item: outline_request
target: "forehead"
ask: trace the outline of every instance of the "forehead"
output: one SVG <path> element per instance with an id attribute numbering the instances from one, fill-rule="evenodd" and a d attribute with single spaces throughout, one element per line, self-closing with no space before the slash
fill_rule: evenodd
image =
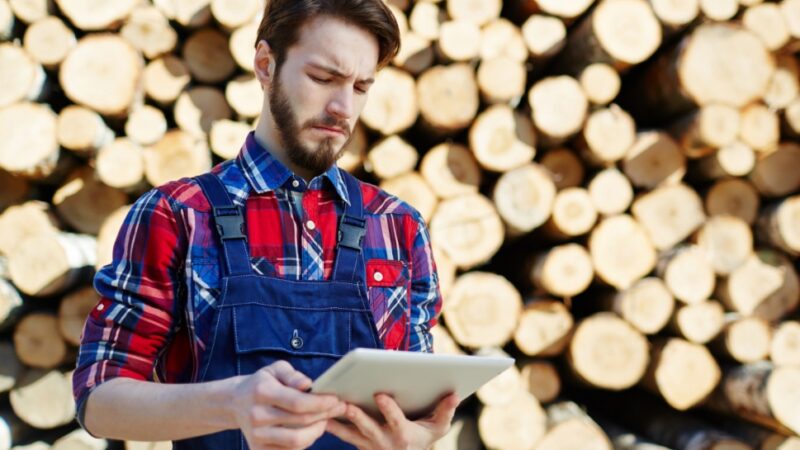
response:
<path id="1" fill-rule="evenodd" d="M 300 31 L 297 43 L 289 49 L 287 56 L 298 56 L 301 60 L 301 64 L 314 62 L 334 67 L 341 72 L 362 78 L 371 77 L 374 73 L 377 66 L 379 50 L 377 40 L 371 33 L 360 27 L 337 18 L 323 16 L 309 20 L 304 24 Z"/>

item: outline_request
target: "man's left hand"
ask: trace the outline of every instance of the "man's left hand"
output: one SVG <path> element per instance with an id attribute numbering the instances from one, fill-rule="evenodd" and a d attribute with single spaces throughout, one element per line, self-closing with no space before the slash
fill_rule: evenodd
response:
<path id="1" fill-rule="evenodd" d="M 379 423 L 355 405 L 348 404 L 345 416 L 353 425 L 344 424 L 333 419 L 328 420 L 327 431 L 362 450 L 393 450 L 397 449 L 412 450 L 421 450 L 429 448 L 449 431 L 454 414 L 459 402 L 457 394 L 450 394 L 442 399 L 431 414 L 425 418 L 415 421 L 409 421 L 391 396 L 384 394 L 376 394 L 375 400 L 378 407 L 385 419 L 386 423 Z"/>

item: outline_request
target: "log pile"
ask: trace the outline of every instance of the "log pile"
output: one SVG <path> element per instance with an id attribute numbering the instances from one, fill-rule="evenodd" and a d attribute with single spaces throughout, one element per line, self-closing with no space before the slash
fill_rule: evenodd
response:
<path id="1" fill-rule="evenodd" d="M 800 448 L 800 266 L 800 0 L 387 0 L 403 32 L 401 52 L 379 75 L 340 166 L 408 201 L 428 220 L 444 303 L 441 325 L 433 329 L 437 353 L 511 354 L 519 362 L 462 405 L 450 433 L 435 449 L 793 449 Z M 111 260 L 111 247 L 131 202 L 152 186 L 206 171 L 215 163 L 233 157 L 260 114 L 263 94 L 252 72 L 253 43 L 265 0 L 117 0 L 107 2 L 0 0 L 0 283 L 0 448 L 159 448 L 159 444 L 97 440 L 76 429 L 69 382 L 84 319 L 98 299 L 90 284 L 93 271 Z"/>

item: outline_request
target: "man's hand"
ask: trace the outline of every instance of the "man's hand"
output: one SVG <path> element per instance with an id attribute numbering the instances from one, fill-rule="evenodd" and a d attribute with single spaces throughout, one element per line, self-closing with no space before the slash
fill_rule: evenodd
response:
<path id="1" fill-rule="evenodd" d="M 424 419 L 413 421 L 409 421 L 395 401 L 390 396 L 383 394 L 376 394 L 375 400 L 387 423 L 380 424 L 355 405 L 347 404 L 346 416 L 354 425 L 347 425 L 331 419 L 327 424 L 327 430 L 341 439 L 354 445 L 361 450 L 395 450 L 399 449 L 410 450 L 420 450 L 429 448 L 449 431 L 455 410 L 459 403 L 457 395 L 451 394 L 444 398 L 437 406 L 433 413 Z"/>
<path id="2" fill-rule="evenodd" d="M 346 404 L 333 395 L 320 395 L 303 392 L 311 386 L 312 381 L 285 361 L 278 361 L 250 375 L 239 377 L 233 389 L 233 403 L 235 421 L 243 433 L 251 449 L 256 450 L 281 449 L 299 449 L 308 447 L 316 441 L 325 431 L 328 419 L 343 415 L 346 409 Z"/>

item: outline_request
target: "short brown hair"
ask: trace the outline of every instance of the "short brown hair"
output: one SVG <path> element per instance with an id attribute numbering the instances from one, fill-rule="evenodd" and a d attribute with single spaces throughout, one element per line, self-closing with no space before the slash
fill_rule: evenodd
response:
<path id="1" fill-rule="evenodd" d="M 375 36 L 379 45 L 378 69 L 386 66 L 397 53 L 400 45 L 400 32 L 394 15 L 382 0 L 267 0 L 264 15 L 258 29 L 255 45 L 262 40 L 266 40 L 275 54 L 277 68 L 279 69 L 285 59 L 288 49 L 298 41 L 300 28 L 310 19 L 322 16 L 334 17 L 362 28 Z"/>

